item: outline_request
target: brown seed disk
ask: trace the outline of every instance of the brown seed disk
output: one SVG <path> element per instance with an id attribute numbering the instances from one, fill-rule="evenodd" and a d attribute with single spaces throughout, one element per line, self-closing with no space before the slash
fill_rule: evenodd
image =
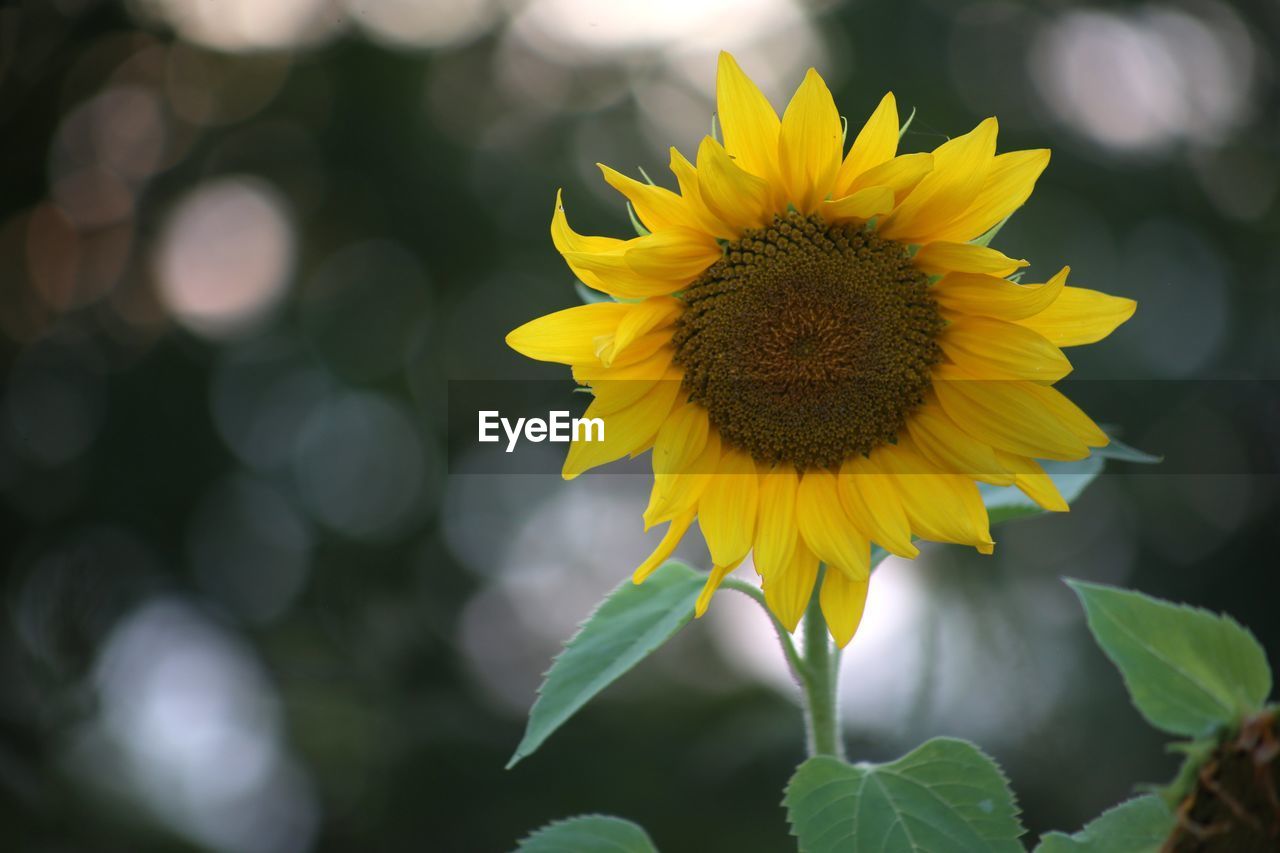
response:
<path id="1" fill-rule="evenodd" d="M 687 308 L 678 321 L 674 341 L 690 399 L 703 406 L 724 440 L 765 464 L 790 462 L 800 470 L 837 467 L 843 460 L 894 440 L 930 385 L 931 369 L 941 356 L 936 338 L 944 323 L 925 275 L 913 267 L 903 245 L 879 238 L 874 232 L 824 222 L 819 216 L 777 215 L 769 229 L 752 229 L 726 248 L 726 255 L 683 292 Z"/>

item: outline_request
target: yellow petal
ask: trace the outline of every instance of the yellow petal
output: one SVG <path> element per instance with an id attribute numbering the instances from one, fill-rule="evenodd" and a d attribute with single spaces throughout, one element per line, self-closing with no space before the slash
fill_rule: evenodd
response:
<path id="1" fill-rule="evenodd" d="M 554 245 L 563 257 L 567 253 L 617 253 L 625 250 L 628 242 L 615 238 L 578 235 L 568 224 L 562 201 L 562 192 L 558 189 L 550 232 Z M 574 273 L 584 284 L 598 291 L 615 295 L 621 295 L 611 291 L 606 283 L 594 272 L 588 269 L 580 269 L 566 259 Z"/>
<path id="2" fill-rule="evenodd" d="M 839 648 L 844 648 L 854 636 L 863 616 L 869 585 L 869 576 L 858 580 L 851 579 L 843 573 L 829 570 L 825 573 L 820 595 L 820 603 L 825 620 L 832 637 Z"/>
<path id="3" fill-rule="evenodd" d="M 662 347 L 671 345 L 672 339 L 672 332 L 667 328 L 642 335 L 620 352 L 615 352 L 609 366 L 618 368 L 646 360 Z M 597 351 L 598 357 L 602 357 L 608 350 L 613 336 L 603 336 L 597 340 Z M 635 306 L 643 303 L 625 303 Z"/>
<path id="4" fill-rule="evenodd" d="M 923 456 L 943 470 L 1001 486 L 1013 485 L 1015 478 L 999 462 L 992 448 L 960 429 L 941 407 L 931 392 L 926 398 L 926 403 L 910 415 L 907 425 L 908 431 L 916 447 Z"/>
<path id="5" fill-rule="evenodd" d="M 783 464 L 771 470 L 761 470 L 759 482 L 759 518 L 757 526 L 754 553 L 755 566 L 758 572 L 764 575 L 771 571 L 780 571 L 790 564 L 797 545 L 797 532 L 795 518 L 798 477 L 793 467 Z"/>
<path id="6" fill-rule="evenodd" d="M 727 152 L 748 172 L 766 180 L 772 180 L 777 173 L 776 156 L 780 131 L 780 123 L 776 113 L 765 97 L 728 52 L 720 52 L 717 73 L 717 108 L 719 123 Z"/>
<path id="7" fill-rule="evenodd" d="M 686 512 L 672 520 L 670 525 L 656 549 L 649 556 L 634 572 L 632 577 L 634 584 L 640 584 L 659 567 L 669 559 L 692 523 L 694 516 L 694 512 Z"/>
<path id="8" fill-rule="evenodd" d="M 806 472 L 799 482 L 796 501 L 796 517 L 800 533 L 811 551 L 821 560 L 853 579 L 864 579 L 869 573 L 869 544 L 865 534 L 856 527 L 843 510 L 837 487 L 837 477 L 829 471 L 815 468 Z"/>
<path id="9" fill-rule="evenodd" d="M 766 181 L 746 172 L 736 164 L 719 144 L 709 137 L 705 137 L 699 147 L 697 169 L 700 194 L 708 209 L 718 218 L 736 231 L 763 226 L 771 218 L 772 210 L 770 186 Z"/>
<path id="10" fill-rule="evenodd" d="M 597 163 L 606 181 L 629 200 L 642 223 L 652 232 L 676 227 L 698 230 L 699 224 L 682 197 L 663 187 L 635 180 L 601 163 Z"/>
<path id="11" fill-rule="evenodd" d="M 1029 197 L 1038 178 L 1049 162 L 1050 152 L 1046 148 L 1011 152 L 995 157 L 988 178 L 970 207 L 948 224 L 931 235 L 937 240 L 964 242 L 980 236 L 1018 209 Z"/>
<path id="12" fill-rule="evenodd" d="M 860 177 L 869 170 L 880 166 L 893 158 L 899 142 L 899 120 L 894 96 L 891 92 L 886 94 L 857 135 L 838 171 L 835 184 L 835 195 L 849 195 L 856 189 L 855 184 Z"/>
<path id="13" fill-rule="evenodd" d="M 561 252 L 590 252 L 595 253 L 616 251 L 627 242 L 616 238 L 578 235 L 568 224 L 562 200 L 562 190 L 557 190 L 551 230 L 554 245 Z"/>
<path id="14" fill-rule="evenodd" d="M 712 264 L 722 258 L 724 252 L 711 236 L 704 233 L 682 228 L 674 228 L 638 238 L 635 245 L 623 254 L 629 268 L 640 276 L 658 278 L 670 278 L 686 283 L 701 275 Z"/>
<path id="15" fill-rule="evenodd" d="M 996 450 L 996 456 L 1007 469 L 1015 472 L 1015 484 L 1023 493 L 1047 511 L 1058 512 L 1069 512 L 1069 506 L 1060 493 L 1052 479 L 1035 460 L 1025 457 Z"/>
<path id="16" fill-rule="evenodd" d="M 506 344 L 521 354 L 533 359 L 568 364 L 597 362 L 597 340 L 606 336 L 612 337 L 621 323 L 634 307 L 630 303 L 600 302 L 564 309 L 528 322 L 506 335 Z"/>
<path id="17" fill-rule="evenodd" d="M 886 214 L 892 210 L 894 205 L 894 193 L 891 188 L 874 186 L 863 189 L 843 198 L 827 200 L 821 204 L 821 215 L 829 222 L 835 222 L 852 220 L 865 221 Z"/>
<path id="18" fill-rule="evenodd" d="M 800 620 L 811 598 L 818 569 L 818 558 L 809 551 L 803 541 L 797 539 L 792 555 L 784 567 L 772 569 L 764 573 L 762 587 L 768 605 L 778 619 L 788 631 L 794 631 Z"/>
<path id="19" fill-rule="evenodd" d="M 1041 400 L 1038 392 L 1054 390 L 1030 382 L 1003 380 L 977 380 L 945 364 L 935 368 L 934 390 L 942 407 L 956 424 L 976 439 L 999 449 L 1025 456 L 1069 461 L 1086 457 L 1089 453 L 1087 445 Z"/>
<path id="20" fill-rule="evenodd" d="M 655 474 L 670 474 L 691 471 L 692 464 L 701 454 L 707 443 L 710 428 L 706 410 L 699 405 L 692 403 L 686 403 L 673 409 L 658 431 L 653 449 L 652 466 Z"/>
<path id="21" fill-rule="evenodd" d="M 894 191 L 896 201 L 901 201 L 934 167 L 933 154 L 925 152 L 900 155 L 862 173 L 853 183 L 848 191 L 855 192 L 870 187 L 888 187 Z M 841 191 L 838 184 L 837 193 Z"/>
<path id="22" fill-rule="evenodd" d="M 653 297 L 637 303 L 631 303 L 631 310 L 625 314 L 613 336 L 599 345 L 597 355 L 603 365 L 609 368 L 617 358 L 627 351 L 628 347 L 639 338 L 653 330 L 670 326 L 684 310 L 684 303 L 671 297 Z"/>
<path id="23" fill-rule="evenodd" d="M 815 69 L 810 68 L 783 115 L 779 140 L 779 161 L 780 173 L 790 201 L 802 213 L 812 213 L 832 191 L 841 156 L 842 130 L 840 117 L 828 88 Z"/>
<path id="24" fill-rule="evenodd" d="M 883 237 L 904 242 L 928 243 L 934 240 L 936 232 L 953 220 L 973 203 L 991 171 L 996 142 L 997 124 L 994 118 L 985 120 L 969 133 L 951 140 L 934 151 L 934 170 L 924 177 L 916 187 L 878 229 Z"/>
<path id="25" fill-rule="evenodd" d="M 963 476 L 941 473 L 920 455 L 909 438 L 901 436 L 896 446 L 886 446 L 873 451 L 873 457 L 892 476 L 914 532 L 927 539 L 973 546 L 983 553 L 990 553 L 993 547 L 986 510 L 976 486 L 971 479 Z"/>
<path id="26" fill-rule="evenodd" d="M 614 413 L 601 413 L 596 401 L 588 406 L 583 418 L 601 418 L 604 422 L 604 441 L 572 441 L 562 469 L 562 476 L 567 480 L 572 480 L 586 470 L 615 460 L 629 454 L 635 455 L 649 447 L 674 405 L 680 384 L 677 372 L 656 383 L 640 400 Z"/>
<path id="27" fill-rule="evenodd" d="M 697 277 L 724 254 L 709 235 L 682 228 L 675 228 L 628 240 L 625 246 L 603 253 L 569 251 L 561 253 L 575 273 L 595 275 L 600 290 L 622 298 L 637 298 L 664 295 L 679 289 Z"/>
<path id="28" fill-rule="evenodd" d="M 736 569 L 741 564 L 740 560 L 730 565 L 725 566 L 715 565 L 709 575 L 695 603 L 695 618 L 701 618 L 705 613 L 715 592 L 716 592 L 726 576 Z"/>
<path id="29" fill-rule="evenodd" d="M 939 346 L 950 359 L 978 379 L 1016 379 L 1052 383 L 1066 376 L 1073 368 L 1061 350 L 1037 333 L 1023 326 L 988 317 L 967 316 L 952 319 L 938 337 Z"/>
<path id="30" fill-rule="evenodd" d="M 758 508 L 758 485 L 755 464 L 749 456 L 737 450 L 730 450 L 724 454 L 720 465 L 699 501 L 699 523 L 714 563 L 721 565 L 735 564 L 743 559 L 752 546 Z"/>
<path id="31" fill-rule="evenodd" d="M 913 257 L 913 263 L 919 269 L 929 274 L 942 275 L 953 272 L 978 273 L 1002 277 L 1028 265 L 1028 261 L 1011 259 L 994 249 L 969 243 L 934 242 L 921 247 Z"/>
<path id="32" fill-rule="evenodd" d="M 653 388 L 656 383 L 668 376 L 675 352 L 674 347 L 662 347 L 647 359 L 628 365 L 610 369 L 598 364 L 574 367 L 573 376 L 577 382 L 591 386 L 596 413 L 600 416 L 612 414 L 636 402 Z"/>
<path id="33" fill-rule="evenodd" d="M 911 528 L 893 481 L 876 466 L 872 460 L 864 457 L 854 457 L 843 464 L 839 478 L 840 497 L 847 513 L 872 539 L 891 553 L 912 559 L 920 553 L 911 540 Z"/>
<path id="34" fill-rule="evenodd" d="M 656 470 L 649 503 L 643 515 L 646 530 L 681 513 L 694 509 L 710 481 L 713 472 L 718 465 L 721 457 L 721 443 L 717 432 L 713 429 L 707 433 L 702 452 L 688 462 L 674 468 L 675 473 L 662 473 Z"/>
<path id="35" fill-rule="evenodd" d="M 1066 287 L 1055 302 L 1038 314 L 1019 321 L 1021 325 L 1035 330 L 1059 347 L 1084 345 L 1096 342 L 1108 336 L 1113 330 L 1132 316 L 1136 308 L 1135 301 L 1084 288 Z"/>
<path id="36" fill-rule="evenodd" d="M 1058 299 L 1063 290 L 1070 268 L 1064 268 L 1047 283 L 1023 285 L 994 276 L 970 273 L 950 273 L 934 284 L 930 291 L 941 307 L 951 313 L 987 316 L 1007 321 L 1018 321 L 1042 312 Z"/>
<path id="37" fill-rule="evenodd" d="M 702 198 L 696 167 L 673 146 L 670 150 L 670 168 L 677 179 L 681 194 L 691 215 L 696 219 L 698 229 L 722 239 L 735 239 L 738 233 L 711 212 Z"/>
<path id="38" fill-rule="evenodd" d="M 1106 433 L 1098 427 L 1094 421 L 1068 398 L 1056 389 L 1033 384 L 1028 390 L 1055 418 L 1089 447 L 1102 447 L 1108 445 L 1110 440 Z"/>

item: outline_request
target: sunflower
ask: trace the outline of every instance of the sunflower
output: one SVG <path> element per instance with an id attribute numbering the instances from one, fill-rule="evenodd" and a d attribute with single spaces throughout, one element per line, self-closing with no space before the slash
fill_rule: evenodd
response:
<path id="1" fill-rule="evenodd" d="M 898 556 L 915 557 L 916 538 L 969 545 L 986 554 L 995 547 L 976 481 L 1020 489 L 1046 511 L 1067 511 L 1067 505 L 1037 460 L 1076 460 L 1109 441 L 1089 417 L 1052 386 L 1072 369 L 1061 348 L 1098 342 L 1133 314 L 1135 302 L 1067 284 L 1067 267 L 1041 284 L 1023 284 L 1009 278 L 1028 264 L 987 246 L 992 232 L 1028 198 L 1050 155 L 1043 149 L 996 154 L 997 121 L 992 117 L 927 153 L 898 153 L 900 130 L 895 98 L 887 94 L 844 152 L 844 128 L 831 94 L 816 70 L 810 69 L 781 117 L 729 54 L 719 55 L 716 110 L 723 139 L 704 137 L 692 163 L 673 148 L 670 163 L 679 192 L 601 166 L 605 180 L 628 200 L 641 226 L 632 240 L 580 235 L 570 228 L 558 193 L 550 229 L 554 244 L 580 282 L 612 298 L 536 318 L 507 335 L 507 344 L 530 358 L 572 365 L 574 378 L 594 392 L 585 416 L 605 419 L 605 441 L 572 443 L 562 473 L 569 480 L 592 467 L 652 449 L 654 481 L 644 526 L 669 525 L 658 547 L 633 574 L 638 584 L 666 560 L 696 519 L 714 564 L 695 610 L 700 617 L 723 579 L 751 555 L 770 609 L 788 630 L 795 630 L 825 563 L 819 602 L 833 638 L 842 647 L 853 637 L 866 603 L 871 542 Z"/>

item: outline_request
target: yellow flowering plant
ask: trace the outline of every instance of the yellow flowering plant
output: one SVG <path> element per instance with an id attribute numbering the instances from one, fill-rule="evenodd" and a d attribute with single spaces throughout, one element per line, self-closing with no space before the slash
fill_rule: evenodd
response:
<path id="1" fill-rule="evenodd" d="M 1020 850 L 1016 803 L 998 767 L 970 743 L 939 738 L 891 765 L 845 765 L 835 692 L 840 650 L 853 639 L 867 603 L 870 573 L 887 554 L 915 558 L 922 539 L 993 551 L 992 523 L 1045 511 L 1062 513 L 1109 459 L 1152 461 L 1115 441 L 1053 385 L 1073 369 L 1063 349 L 1098 342 L 1134 314 L 1135 302 L 1068 283 L 1068 267 L 1031 284 L 1020 281 L 1028 261 L 1009 257 L 989 245 L 1001 226 L 1028 198 L 1051 156 L 1043 149 L 998 153 L 995 117 L 927 152 L 899 152 L 902 127 L 895 97 L 888 93 L 858 131 L 849 133 L 819 72 L 810 68 L 781 117 L 730 55 L 720 54 L 715 133 L 702 139 L 693 161 L 670 149 L 675 190 L 601 166 L 604 179 L 628 202 L 637 237 L 582 236 L 571 227 L 559 193 L 552 214 L 551 237 L 571 271 L 596 298 L 523 324 L 506 341 L 526 357 L 565 364 L 593 397 L 584 417 L 605 423 L 602 438 L 573 440 L 563 465 L 564 478 L 651 450 L 653 483 L 643 525 L 667 527 L 655 550 L 588 620 L 550 670 L 512 764 L 531 753 L 582 705 L 706 609 L 720 587 L 743 592 L 765 606 L 804 698 L 810 756 L 788 788 L 786 804 L 802 850 Z M 641 829 L 618 819 L 593 817 L 550 827 L 523 842 L 527 850 L 654 849 Z M 669 560 L 695 522 L 710 551 L 706 574 Z M 730 575 L 744 565 L 754 569 L 760 585 Z M 838 814 L 837 797 L 853 798 L 850 814 Z"/>

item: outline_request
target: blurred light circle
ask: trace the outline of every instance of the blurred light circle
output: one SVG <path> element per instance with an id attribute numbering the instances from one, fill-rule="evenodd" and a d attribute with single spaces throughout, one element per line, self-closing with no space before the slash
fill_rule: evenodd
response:
<path id="1" fill-rule="evenodd" d="M 129 258 L 133 240 L 132 221 L 88 231 L 79 231 L 65 211 L 53 205 L 43 204 L 31 213 L 27 231 L 27 267 L 32 285 L 46 305 L 58 311 L 64 311 L 96 302 L 114 288 L 123 273 Z"/>
<path id="2" fill-rule="evenodd" d="M 49 548 L 37 552 L 29 558 L 16 560 L 12 576 L 14 593 L 9 599 L 11 625 L 28 653 L 56 671 L 74 672 L 83 669 L 85 651 L 97 647 L 116 623 L 152 585 L 163 569 L 147 543 L 123 528 L 98 525 L 64 531 Z"/>
<path id="3" fill-rule="evenodd" d="M 352 537 L 374 539 L 389 537 L 403 531 L 423 504 L 425 479 L 437 477 L 434 458 L 429 459 L 414 423 L 401 407 L 374 393 L 350 392 L 320 405 L 311 413 L 299 438 L 293 461 L 294 478 L 306 507 L 324 524 Z"/>
<path id="4" fill-rule="evenodd" d="M 105 418 L 106 388 L 103 367 L 93 353 L 81 347 L 70 347 L 47 342 L 34 345 L 21 353 L 8 374 L 2 400 L 11 444 L 20 455 L 42 466 L 53 467 L 68 463 L 85 452 L 101 430 Z"/>
<path id="5" fill-rule="evenodd" d="M 303 586 L 308 570 L 312 539 L 307 520 L 273 487 L 243 475 L 234 475 L 217 484 L 205 495 L 189 522 L 187 542 L 189 562 L 204 588 L 236 614 L 255 623 L 267 623 L 284 611 Z"/>
<path id="6" fill-rule="evenodd" d="M 451 0 L 447 2 L 422 2 L 418 0 L 344 0 L 353 19 L 375 40 L 394 47 L 431 48 L 457 44 L 475 38 L 489 28 L 495 21 L 497 9 L 495 0 Z"/>
<path id="7" fill-rule="evenodd" d="M 167 131 L 159 99 L 153 91 L 137 87 L 117 87 L 106 92 L 94 99 L 93 140 L 98 162 L 129 178 L 138 179 L 149 176 L 159 168 L 163 160 Z"/>
<path id="8" fill-rule="evenodd" d="M 310 412 L 326 398 L 331 388 L 331 379 L 294 342 L 281 338 L 262 338 L 236 345 L 226 350 L 215 367 L 211 384 L 211 405 L 214 422 L 222 438 L 242 462 L 253 468 L 269 472 L 285 467 L 290 463 L 300 433 Z"/>
<path id="9" fill-rule="evenodd" d="M 169 130 L 159 97 L 150 88 L 134 85 L 121 85 L 109 88 L 81 104 L 68 113 L 59 126 L 51 150 L 51 172 L 56 180 L 80 167 L 93 165 L 102 166 L 125 180 L 139 181 L 148 177 L 163 166 Z"/>
<path id="10" fill-rule="evenodd" d="M 356 383 L 382 378 L 399 370 L 404 364 L 406 351 L 418 331 L 429 322 L 430 293 L 418 261 L 402 247 L 387 241 L 372 241 L 342 249 L 329 258 L 309 282 L 301 298 L 301 321 L 308 337 L 337 374 Z"/>
<path id="11" fill-rule="evenodd" d="M 308 849 L 318 816 L 311 789 L 283 750 L 279 703 L 273 687 L 251 649 L 192 606 L 177 600 L 155 598 L 141 605 L 120 622 L 105 643 L 93 675 L 101 706 L 94 730 L 111 744 L 111 760 L 85 755 L 87 771 L 118 787 L 123 781 L 150 810 L 176 830 L 210 848 L 229 853 L 292 853 Z"/>
<path id="12" fill-rule="evenodd" d="M 627 49 L 670 48 L 687 41 L 696 41 L 705 34 L 735 41 L 745 31 L 758 34 L 778 25 L 781 20 L 804 16 L 792 0 L 709 0 L 692 4 L 684 0 L 615 0 L 609 3 L 599 3 L 592 0 L 537 0 L 525 5 L 517 14 L 513 23 L 515 31 L 529 43 L 569 50 L 581 56 L 604 55 Z"/>
<path id="13" fill-rule="evenodd" d="M 130 0 L 134 11 L 145 18 L 158 19 L 171 25 L 183 38 L 204 46 L 235 52 L 312 46 L 330 38 L 346 24 L 335 0 L 218 0 Z"/>
<path id="14" fill-rule="evenodd" d="M 1203 18 L 1168 6 L 1146 6 L 1134 14 L 1082 9 L 1066 12 L 1044 26 L 1028 54 L 1034 80 L 1044 99 L 1061 121 L 1103 146 L 1120 150 L 1160 149 L 1182 139 L 1213 144 L 1241 123 L 1252 110 L 1254 55 L 1252 40 L 1233 12 L 1219 4 L 1205 3 Z"/>
<path id="15" fill-rule="evenodd" d="M 181 324 L 200 335 L 216 338 L 227 337 L 259 323 L 283 297 L 293 268 L 295 249 L 294 232 L 282 199 L 270 185 L 248 177 L 228 177 L 210 181 L 189 192 L 169 214 L 158 242 L 154 262 L 161 299 Z"/>
<path id="16" fill-rule="evenodd" d="M 53 199 L 75 227 L 82 230 L 106 226 L 128 218 L 133 214 L 134 198 L 131 188 L 113 172 L 101 166 L 93 165 L 70 172 L 54 180 L 51 189 Z"/>
<path id="17" fill-rule="evenodd" d="M 164 82 L 164 89 L 169 103 L 176 114 L 187 121 L 200 125 L 223 125 L 244 120 L 263 109 L 278 93 L 288 75 L 291 63 L 287 55 L 231 56 L 180 42 L 174 44 L 168 54 Z"/>

